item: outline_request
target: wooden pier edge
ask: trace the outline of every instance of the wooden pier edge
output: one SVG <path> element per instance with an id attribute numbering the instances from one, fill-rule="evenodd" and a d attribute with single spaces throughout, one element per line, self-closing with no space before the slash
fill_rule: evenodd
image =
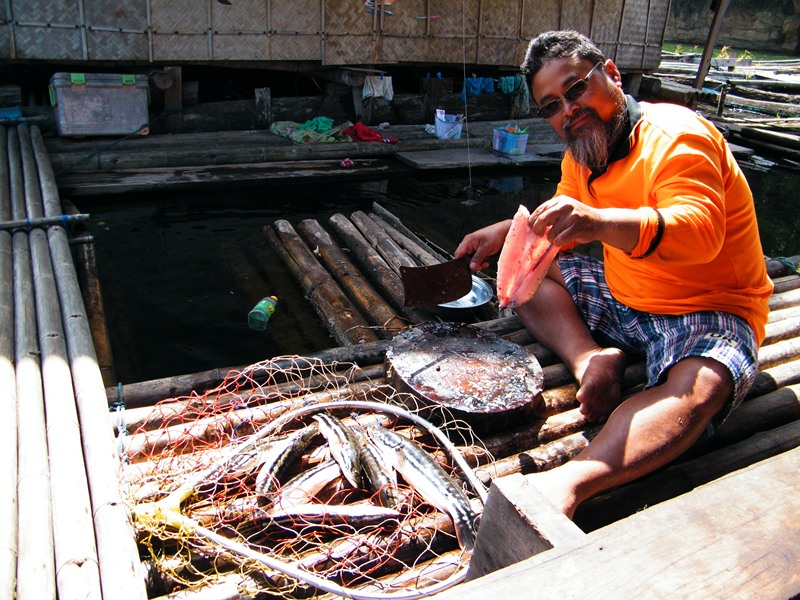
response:
<path id="1" fill-rule="evenodd" d="M 550 508 L 537 501 L 531 514 L 530 488 L 524 485 L 524 476 L 494 483 L 487 506 L 502 504 L 491 496 L 500 494 L 507 508 L 500 523 L 495 518 L 494 547 L 508 546 L 510 530 L 529 531 L 530 546 L 553 544 L 553 548 L 437 595 L 442 600 L 468 600 L 507 595 L 515 598 L 522 589 L 534 591 L 538 598 L 598 597 L 668 597 L 695 598 L 724 597 L 795 598 L 800 592 L 800 522 L 795 518 L 800 510 L 800 481 L 794 475 L 800 467 L 800 447 L 762 461 L 586 535 L 576 535 L 567 522 L 560 530 Z M 479 531 L 478 544 L 470 569 L 479 573 L 491 569 L 484 554 L 480 554 L 483 532 Z"/>

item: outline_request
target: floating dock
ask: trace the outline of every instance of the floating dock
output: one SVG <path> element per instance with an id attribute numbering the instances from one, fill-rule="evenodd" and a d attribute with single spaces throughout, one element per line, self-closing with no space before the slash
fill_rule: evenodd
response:
<path id="1" fill-rule="evenodd" d="M 543 402 L 535 417 L 511 430 L 466 442 L 459 449 L 489 493 L 468 579 L 442 596 L 485 597 L 487 587 L 516 594 L 534 586 L 547 598 L 590 593 L 705 596 L 760 595 L 791 598 L 800 592 L 797 568 L 798 527 L 795 479 L 800 439 L 800 278 L 780 264 L 767 263 L 775 285 L 765 343 L 759 353 L 759 375 L 745 402 L 727 421 L 715 439 L 654 474 L 584 503 L 573 522 L 565 521 L 526 487 L 525 474 L 561 465 L 584 448 L 602 426 L 587 424 L 577 408 L 575 383 L 563 363 L 531 337 L 514 315 L 500 313 L 493 302 L 466 314 L 402 308 L 397 271 L 399 264 L 429 264 L 445 259 L 447 254 L 414 234 L 379 205 L 369 214 L 337 215 L 328 222 L 304 221 L 296 230 L 286 222 L 264 223 L 264 236 L 292 270 L 339 346 L 311 356 L 276 359 L 251 370 L 246 366 L 108 388 L 103 383 L 62 209 L 51 157 L 37 127 L 0 128 L 4 228 L 0 230 L 2 399 L 8 415 L 1 438 L 5 451 L 3 480 L 18 482 L 2 496 L 0 577 L 7 597 L 55 597 L 152 598 L 171 592 L 198 593 L 181 578 L 146 576 L 148 550 L 131 526 L 132 504 L 122 485 L 137 473 L 146 457 L 157 460 L 174 436 L 213 440 L 224 449 L 244 428 L 271 422 L 270 411 L 283 401 L 306 403 L 347 399 L 386 399 L 385 349 L 396 332 L 432 320 L 463 320 L 514 341 L 538 359 L 544 370 Z M 244 580 L 236 568 L 215 565 L 214 579 L 201 589 L 219 598 L 238 598 Z M 212 400 L 215 411 L 224 397 L 251 398 L 246 421 L 239 413 L 197 411 L 197 400 Z M 625 374 L 626 394 L 639 390 L 644 380 L 643 363 L 631 364 Z M 442 559 L 459 550 L 452 536 L 435 553 Z M 236 379 L 235 393 L 218 386 Z M 308 362 L 321 366 L 310 377 Z"/>

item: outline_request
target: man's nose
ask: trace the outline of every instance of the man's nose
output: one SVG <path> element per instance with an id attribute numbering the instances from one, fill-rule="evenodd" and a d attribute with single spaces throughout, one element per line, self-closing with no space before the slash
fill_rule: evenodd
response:
<path id="1" fill-rule="evenodd" d="M 569 101 L 566 97 L 561 97 L 561 110 L 564 116 L 568 117 L 573 115 L 575 111 L 580 107 L 577 100 L 573 101 Z"/>

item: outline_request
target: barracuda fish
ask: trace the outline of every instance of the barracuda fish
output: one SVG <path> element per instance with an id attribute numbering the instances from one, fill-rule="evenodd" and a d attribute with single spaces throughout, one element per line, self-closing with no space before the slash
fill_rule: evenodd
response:
<path id="1" fill-rule="evenodd" d="M 398 511 L 369 504 L 332 505 L 306 504 L 282 510 L 273 510 L 267 515 L 270 520 L 279 525 L 285 523 L 290 525 L 301 522 L 305 525 L 312 524 L 345 525 L 355 528 L 385 524 L 388 527 L 392 521 L 396 524 L 401 515 Z"/>
<path id="2" fill-rule="evenodd" d="M 326 486 L 337 478 L 341 476 L 342 471 L 338 463 L 334 459 L 329 459 L 324 462 L 301 473 L 287 482 L 280 490 L 274 500 L 274 506 L 278 509 L 288 510 L 292 507 L 307 504 Z"/>
<path id="3" fill-rule="evenodd" d="M 255 488 L 257 494 L 262 495 L 268 494 L 276 489 L 279 482 L 284 476 L 288 468 L 305 450 L 319 430 L 317 424 L 312 424 L 296 431 L 290 435 L 286 439 L 267 448 L 262 465 L 256 479 Z"/>
<path id="4" fill-rule="evenodd" d="M 376 426 L 369 429 L 369 434 L 387 458 L 410 485 L 429 503 L 449 515 L 453 521 L 460 548 L 470 551 L 474 548 L 475 538 L 475 527 L 477 518 L 464 491 L 452 479 L 429 455 L 417 445 L 394 432 L 382 427 Z"/>
<path id="5" fill-rule="evenodd" d="M 397 486 L 396 474 L 392 464 L 387 461 L 383 453 L 371 439 L 363 428 L 359 426 L 354 430 L 358 443 L 360 463 L 365 476 L 371 490 L 378 493 L 380 504 L 385 507 L 395 509 L 402 505 L 403 499 Z"/>
<path id="6" fill-rule="evenodd" d="M 339 465 L 346 480 L 356 488 L 361 488 L 363 483 L 360 469 L 358 443 L 353 430 L 346 426 L 337 418 L 325 413 L 321 413 L 313 416 L 313 419 L 317 421 L 320 433 L 327 439 L 330 448 L 331 454 Z"/>

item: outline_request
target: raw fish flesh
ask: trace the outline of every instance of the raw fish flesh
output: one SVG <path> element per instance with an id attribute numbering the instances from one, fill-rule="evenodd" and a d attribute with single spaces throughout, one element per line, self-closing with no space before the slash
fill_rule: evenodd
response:
<path id="1" fill-rule="evenodd" d="M 559 249 L 544 236 L 537 235 L 528 227 L 529 211 L 521 205 L 512 220 L 512 224 L 506 238 L 498 262 L 497 292 L 500 308 L 515 308 L 529 301 L 537 291 Z"/>

